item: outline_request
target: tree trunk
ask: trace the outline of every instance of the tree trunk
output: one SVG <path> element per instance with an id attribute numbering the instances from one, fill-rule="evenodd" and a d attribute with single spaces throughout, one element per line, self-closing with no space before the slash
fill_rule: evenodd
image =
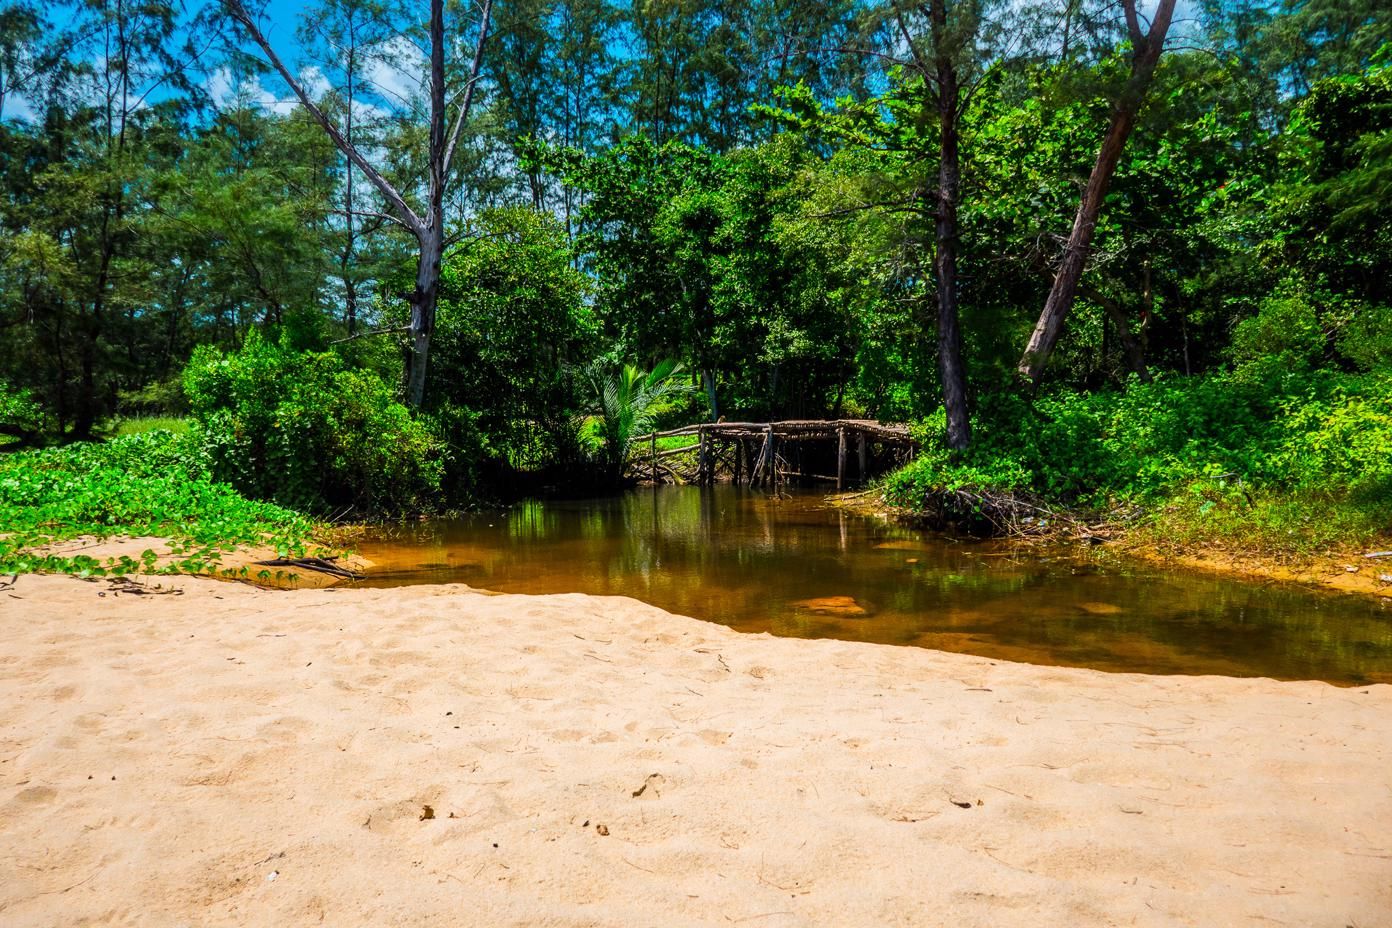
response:
<path id="1" fill-rule="evenodd" d="M 410 346 L 407 364 L 407 398 L 411 406 L 420 407 L 423 402 L 430 345 L 435 323 L 441 265 L 443 254 L 443 238 L 438 229 L 431 229 L 421 238 L 415 288 L 410 299 Z"/>
<path id="2" fill-rule="evenodd" d="M 958 305 L 958 256 L 959 234 L 958 210 L 960 191 L 959 136 L 958 116 L 960 100 L 959 76 L 946 43 L 946 0 L 934 0 L 931 12 L 934 37 L 940 148 L 935 230 L 936 238 L 935 270 L 937 289 L 938 360 L 947 423 L 946 442 L 949 448 L 959 450 L 967 447 L 971 440 Z"/>
<path id="3" fill-rule="evenodd" d="M 1032 383 L 1037 383 L 1060 336 L 1077 294 L 1097 222 L 1109 185 L 1154 75 L 1177 0 L 1160 0 L 1149 34 L 1140 31 L 1133 0 L 1123 0 L 1133 47 L 1131 76 L 1113 109 L 1110 123 L 1079 205 L 1075 220 L 1050 292 L 1017 369 L 1020 377 Z"/>
<path id="4" fill-rule="evenodd" d="M 1144 347 L 1132 330 L 1125 314 L 1116 304 L 1109 300 L 1102 303 L 1104 310 L 1115 325 L 1117 332 L 1129 370 L 1137 375 L 1142 383 L 1149 383 L 1152 379 L 1144 358 Z"/>
<path id="5" fill-rule="evenodd" d="M 97 411 L 96 383 L 95 377 L 98 331 L 95 322 L 89 322 L 82 333 L 82 342 L 79 356 L 80 366 L 80 375 L 72 438 L 84 440 L 91 438 L 96 419 Z"/>
<path id="6" fill-rule="evenodd" d="M 711 421 L 717 421 L 720 415 L 717 397 L 715 378 L 713 373 L 709 368 L 702 371 L 702 381 L 707 395 L 710 411 Z"/>

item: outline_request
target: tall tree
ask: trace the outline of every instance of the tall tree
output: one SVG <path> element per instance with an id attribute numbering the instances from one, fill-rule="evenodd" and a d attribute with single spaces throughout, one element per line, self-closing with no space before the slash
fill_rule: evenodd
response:
<path id="1" fill-rule="evenodd" d="M 418 408 L 423 402 L 431 338 L 434 331 L 442 259 L 446 245 L 445 200 L 454 157 L 464 125 L 468 120 L 482 72 L 484 50 L 491 22 L 492 0 L 482 0 L 472 57 L 462 83 L 453 94 L 447 94 L 447 44 L 443 0 L 431 0 L 428 33 L 429 57 L 427 174 L 424 194 L 413 209 L 404 195 L 365 156 L 362 149 L 347 138 L 342 128 L 310 95 L 304 83 L 288 69 L 268 41 L 256 18 L 241 0 L 224 0 L 226 12 L 242 29 L 334 143 L 377 189 L 390 215 L 414 236 L 418 249 L 414 291 L 407 297 L 411 310 L 409 326 L 410 350 L 406 374 L 407 399 Z M 451 117 L 451 96 L 460 100 Z"/>
<path id="2" fill-rule="evenodd" d="M 929 0 L 921 5 L 892 0 L 892 25 L 908 58 L 905 67 L 922 83 L 923 101 L 918 117 L 921 128 L 931 133 L 936 128 L 937 153 L 935 178 L 922 177 L 918 190 L 923 214 L 934 219 L 933 273 L 935 282 L 938 365 L 946 417 L 946 444 L 953 449 L 966 448 L 971 436 L 959 309 L 960 283 L 958 264 L 960 243 L 959 211 L 961 191 L 960 124 L 973 79 L 983 60 L 977 45 L 984 15 L 980 0 Z"/>
<path id="3" fill-rule="evenodd" d="M 1018 366 L 1018 375 L 1032 383 L 1037 383 L 1063 330 L 1064 324 L 1076 298 L 1097 223 L 1109 186 L 1153 79 L 1173 17 L 1176 0 L 1159 0 L 1150 28 L 1143 29 L 1135 0 L 1121 0 L 1132 53 L 1130 75 L 1113 107 L 1110 122 L 1079 204 L 1073 225 L 1044 307 Z M 1122 337 L 1124 342 L 1130 338 L 1129 332 Z"/>
<path id="4" fill-rule="evenodd" d="M 62 42 L 48 39 L 52 25 L 46 21 L 43 9 L 25 2 L 10 2 L 0 9 L 0 120 L 5 116 L 6 104 L 39 88 L 46 77 L 50 77 L 61 56 Z"/>

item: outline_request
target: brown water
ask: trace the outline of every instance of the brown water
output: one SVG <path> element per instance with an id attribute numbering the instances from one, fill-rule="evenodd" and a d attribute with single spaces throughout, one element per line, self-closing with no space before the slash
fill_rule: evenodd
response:
<path id="1" fill-rule="evenodd" d="M 1374 601 L 1139 567 L 1012 552 L 998 545 L 944 539 L 837 510 L 813 494 L 774 499 L 758 491 L 725 486 L 709 489 L 665 487 L 602 500 L 526 502 L 503 511 L 379 532 L 362 544 L 363 554 L 378 564 L 365 585 L 455 582 L 502 592 L 537 593 L 576 592 L 630 596 L 671 611 L 753 632 L 919 646 L 1033 663 L 1152 673 L 1216 674 L 1322 680 L 1345 685 L 1392 681 L 1392 611 Z"/>

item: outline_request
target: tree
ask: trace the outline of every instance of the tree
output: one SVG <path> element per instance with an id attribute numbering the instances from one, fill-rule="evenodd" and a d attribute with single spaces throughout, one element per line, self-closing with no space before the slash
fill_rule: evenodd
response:
<path id="1" fill-rule="evenodd" d="M 414 236 L 418 249 L 414 288 L 407 298 L 411 311 L 408 329 L 410 344 L 406 376 L 407 399 L 413 407 L 423 403 L 431 338 L 434 331 L 442 259 L 447 241 L 446 232 L 445 199 L 460 135 L 472 108 L 482 71 L 484 51 L 491 21 L 492 0 L 482 0 L 472 58 L 463 84 L 453 96 L 461 98 L 452 116 L 447 92 L 446 39 L 443 0 L 431 0 L 428 30 L 429 58 L 428 119 L 429 134 L 425 197 L 413 208 L 402 193 L 368 159 L 309 93 L 304 83 L 284 65 L 243 0 L 224 0 L 226 12 L 243 30 L 335 144 L 378 190 L 390 215 Z"/>
<path id="2" fill-rule="evenodd" d="M 575 369 L 594 356 L 595 323 L 588 302 L 588 278 L 573 267 L 564 231 L 554 218 L 522 207 L 488 210 L 469 222 L 468 235 L 446 255 L 441 281 L 435 363 L 429 381 L 429 410 L 462 458 L 471 452 L 474 459 L 461 461 L 461 470 L 473 471 L 490 462 L 501 468 L 536 470 L 565 459 L 578 449 L 574 417 L 579 407 Z"/>
<path id="3" fill-rule="evenodd" d="M 920 96 L 919 112 L 907 115 L 913 123 L 905 132 L 936 139 L 935 177 L 918 177 L 914 195 L 919 215 L 931 218 L 934 226 L 932 269 L 935 283 L 938 368 L 946 417 L 946 446 L 956 450 L 967 448 L 971 438 L 959 308 L 961 283 L 959 278 L 961 170 L 961 120 L 987 57 L 980 47 L 986 7 L 982 0 L 932 0 L 915 4 L 900 0 L 892 0 L 886 13 L 889 28 L 897 38 L 893 46 L 899 50 L 898 66 Z"/>
<path id="4" fill-rule="evenodd" d="M 149 284 L 160 258 L 141 228 L 149 214 L 145 193 L 154 167 L 168 162 L 191 88 L 186 75 L 200 50 L 180 42 L 174 6 L 161 0 L 138 5 L 92 0 L 78 8 L 72 30 L 71 56 L 87 61 L 64 74 L 66 105 L 48 107 L 42 129 L 10 135 L 17 160 L 6 167 L 26 181 L 9 189 L 17 197 L 8 203 L 7 275 L 20 285 L 6 296 L 20 302 L 32 356 L 25 380 L 46 379 L 42 389 L 54 412 L 57 428 L 76 438 L 89 438 L 100 416 L 111 410 L 121 389 L 131 386 L 141 366 L 140 330 L 154 300 Z"/>
<path id="5" fill-rule="evenodd" d="M 1110 122 L 1085 189 L 1050 292 L 1018 366 L 1019 375 L 1031 383 L 1037 383 L 1057 342 L 1077 294 L 1097 223 L 1111 180 L 1153 79 L 1171 23 L 1176 0 L 1159 0 L 1154 19 L 1145 31 L 1141 27 L 1135 0 L 1122 0 L 1131 47 L 1131 74 L 1114 106 Z"/>
<path id="6" fill-rule="evenodd" d="M 42 10 L 24 2 L 10 2 L 0 9 L 0 120 L 4 117 L 7 102 L 34 89 L 50 76 L 59 60 L 58 49 L 44 39 L 52 25 L 45 20 Z"/>

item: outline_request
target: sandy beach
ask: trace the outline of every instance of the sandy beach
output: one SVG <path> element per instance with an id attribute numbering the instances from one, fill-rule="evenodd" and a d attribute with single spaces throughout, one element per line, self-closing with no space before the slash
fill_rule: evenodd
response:
<path id="1" fill-rule="evenodd" d="M 1292 925 L 1371 928 L 1392 923 L 1392 689 L 1205 677 L 1156 677 L 1030 666 L 918 649 L 744 635 L 621 598 L 491 595 L 454 587 L 272 591 L 216 581 L 172 580 L 173 593 L 142 596 L 111 582 L 24 576 L 0 594 L 0 924 L 13 928 L 83 925 L 876 926 Z"/>

